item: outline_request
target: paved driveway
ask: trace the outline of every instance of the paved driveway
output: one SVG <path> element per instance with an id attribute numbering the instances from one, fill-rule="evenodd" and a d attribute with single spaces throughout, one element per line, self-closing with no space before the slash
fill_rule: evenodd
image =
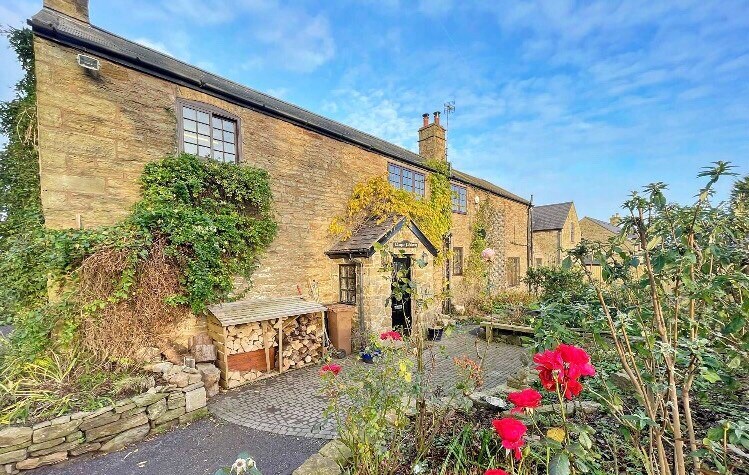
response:
<path id="1" fill-rule="evenodd" d="M 276 434 L 315 438 L 332 439 L 335 435 L 335 429 L 332 423 L 324 420 L 322 414 L 328 403 L 320 393 L 321 383 L 318 375 L 319 367 L 313 366 L 282 374 L 277 377 L 262 380 L 221 394 L 210 401 L 209 409 L 215 417 L 246 427 Z M 433 357 L 428 368 L 430 385 L 447 387 L 455 382 L 456 376 L 452 357 L 466 355 L 476 360 L 476 344 L 481 354 L 485 351 L 484 368 L 485 387 L 492 387 L 503 383 L 522 365 L 521 359 L 525 349 L 500 343 L 487 344 L 484 340 L 477 338 L 478 327 L 465 326 L 458 328 L 454 334 L 444 340 L 433 345 L 430 352 Z M 347 359 L 342 366 L 357 364 L 353 360 Z"/>
<path id="2" fill-rule="evenodd" d="M 34 475 L 110 475 L 114 474 L 129 475 L 213 475 L 218 468 L 231 465 L 239 453 L 247 452 L 255 459 L 263 475 L 288 475 L 322 447 L 324 440 L 276 435 L 254 430 L 211 418 L 207 418 L 191 424 L 154 437 L 117 452 L 89 457 L 84 456 L 52 466 L 44 467 L 28 472 Z"/>

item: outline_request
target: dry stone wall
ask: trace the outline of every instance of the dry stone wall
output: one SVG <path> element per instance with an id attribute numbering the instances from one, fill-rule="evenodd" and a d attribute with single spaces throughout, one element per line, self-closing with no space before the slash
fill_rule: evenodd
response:
<path id="1" fill-rule="evenodd" d="M 70 414 L 29 426 L 11 426 L 0 430 L 0 466 L 4 466 L 4 473 L 11 474 L 61 462 L 87 453 L 117 451 L 148 436 L 160 433 L 177 425 L 191 422 L 207 415 L 207 388 L 218 387 L 218 370 L 213 364 L 204 364 L 202 370 L 178 366 L 165 362 L 153 365 L 151 369 L 171 383 L 152 388 L 147 392 L 125 399 L 94 411 Z"/>

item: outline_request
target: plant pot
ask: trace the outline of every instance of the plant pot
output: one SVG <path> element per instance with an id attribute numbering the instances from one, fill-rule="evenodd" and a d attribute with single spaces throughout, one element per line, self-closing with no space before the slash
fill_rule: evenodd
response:
<path id="1" fill-rule="evenodd" d="M 361 360 L 365 363 L 370 364 L 374 363 L 375 358 L 381 355 L 381 351 L 379 350 L 374 350 L 376 351 L 368 352 L 363 352 L 365 351 L 360 352 L 360 356 Z"/>
<path id="2" fill-rule="evenodd" d="M 428 332 L 427 336 L 428 340 L 433 341 L 439 341 L 441 340 L 443 336 L 444 328 L 438 327 L 440 328 L 428 328 Z"/>

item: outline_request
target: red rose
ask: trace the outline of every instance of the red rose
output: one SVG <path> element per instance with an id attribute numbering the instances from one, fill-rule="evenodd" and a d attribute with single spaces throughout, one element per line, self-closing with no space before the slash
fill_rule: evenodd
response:
<path id="1" fill-rule="evenodd" d="M 499 420 L 493 420 L 492 423 L 495 430 L 498 435 L 502 440 L 502 446 L 508 450 L 512 450 L 517 461 L 521 458 L 520 448 L 524 445 L 523 435 L 524 436 L 528 428 L 520 421 L 513 418 L 504 418 Z"/>
<path id="2" fill-rule="evenodd" d="M 341 365 L 336 364 L 332 363 L 331 364 L 327 364 L 321 367 L 320 372 L 321 376 L 322 375 L 326 373 L 329 372 L 336 376 L 339 374 L 342 369 Z"/>
<path id="3" fill-rule="evenodd" d="M 501 469 L 487 469 L 484 475 L 509 475 L 507 472 Z"/>
<path id="4" fill-rule="evenodd" d="M 537 364 L 536 368 L 542 385 L 547 391 L 556 391 L 559 386 L 568 400 L 580 394 L 583 388 L 578 379 L 583 376 L 595 376 L 595 369 L 591 363 L 589 355 L 582 349 L 572 345 L 561 344 L 554 350 L 547 350 L 534 356 L 533 360 Z"/>
<path id="5" fill-rule="evenodd" d="M 380 337 L 381 340 L 393 340 L 398 341 L 402 340 L 402 337 L 400 333 L 396 331 L 389 331 L 381 334 Z"/>
<path id="6" fill-rule="evenodd" d="M 567 375 L 569 378 L 576 379 L 582 376 L 595 376 L 595 369 L 590 363 L 590 356 L 582 349 L 572 345 L 560 344 L 557 349 L 562 359 L 567 366 Z"/>
<path id="7" fill-rule="evenodd" d="M 513 413 L 522 412 L 524 408 L 530 410 L 539 407 L 542 397 L 539 392 L 531 388 L 528 388 L 521 391 L 510 393 L 508 396 L 509 401 L 515 405 L 511 412 Z"/>

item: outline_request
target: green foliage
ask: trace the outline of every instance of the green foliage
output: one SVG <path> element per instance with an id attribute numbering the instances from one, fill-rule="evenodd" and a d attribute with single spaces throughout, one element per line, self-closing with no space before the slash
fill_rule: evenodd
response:
<path id="1" fill-rule="evenodd" d="M 352 364 L 337 376 L 331 373 L 324 373 L 324 394 L 330 398 L 330 404 L 325 413 L 326 417 L 336 421 L 338 429 L 338 438 L 352 450 L 352 466 L 357 474 L 374 475 L 394 472 L 402 463 L 407 449 L 405 443 L 410 423 L 408 415 L 409 408 L 417 399 L 421 382 L 418 373 L 414 376 L 413 363 L 403 349 L 385 346 L 374 364 Z"/>
<path id="2" fill-rule="evenodd" d="M 254 268 L 258 254 L 272 241 L 277 227 L 271 215 L 271 194 L 267 172 L 255 168 L 202 160 L 190 155 L 184 154 L 148 164 L 142 177 L 143 197 L 136 205 L 133 213 L 124 224 L 135 242 L 141 244 L 141 248 L 134 251 L 138 257 L 147 253 L 147 245 L 158 239 L 166 239 L 166 253 L 177 260 L 184 271 L 185 294 L 177 300 L 188 303 L 196 313 L 202 311 L 205 304 L 223 299 L 232 289 L 232 280 L 235 275 L 250 276 Z"/>
<path id="3" fill-rule="evenodd" d="M 574 279 L 555 277 L 544 285 L 543 276 L 532 275 L 532 283 L 543 292 L 551 289 L 541 308 L 541 330 L 536 339 L 539 346 L 548 345 L 555 337 L 568 341 L 573 333 L 568 326 L 575 325 L 590 333 L 602 351 L 607 351 L 612 365 L 601 372 L 607 374 L 622 372 L 632 388 L 628 393 L 619 392 L 606 381 L 597 385 L 598 395 L 609 408 L 628 444 L 635 449 L 643 471 L 663 471 L 666 464 L 679 473 L 685 473 L 701 461 L 700 438 L 706 429 L 695 423 L 698 418 L 692 407 L 692 400 L 734 400 L 741 395 L 745 368 L 749 361 L 749 304 L 749 289 L 747 233 L 749 218 L 740 204 L 745 179 L 736 183 L 732 202 L 712 204 L 713 184 L 730 173 L 730 164 L 719 162 L 699 174 L 708 181 L 691 206 L 667 202 L 664 183 L 653 183 L 624 203 L 631 215 L 623 219 L 624 235 L 636 235 L 640 247 L 630 246 L 614 241 L 604 244 L 583 242 L 570 252 L 572 260 L 586 272 L 587 286 L 595 291 L 595 299 Z M 582 264 L 591 257 L 601 264 L 603 282 L 598 282 Z"/>
<path id="4" fill-rule="evenodd" d="M 330 233 L 343 239 L 347 238 L 365 220 L 371 217 L 388 219 L 399 216 L 409 217 L 423 232 L 426 236 L 437 248 L 441 247 L 445 236 L 451 228 L 452 213 L 451 194 L 447 162 L 428 161 L 426 165 L 433 170 L 428 177 L 429 189 L 427 199 L 421 199 L 412 193 L 394 188 L 384 176 L 377 176 L 355 185 L 345 215 L 334 218 L 328 227 Z"/>
<path id="5" fill-rule="evenodd" d="M 555 267 L 530 267 L 527 271 L 524 281 L 530 286 L 531 290 L 541 301 L 548 302 L 574 303 L 591 301 L 596 298 L 592 287 L 587 281 L 584 273 L 581 269 L 572 267 Z"/>
<path id="6" fill-rule="evenodd" d="M 34 307 L 44 303 L 47 283 L 46 268 L 46 244 L 44 237 L 40 195 L 38 155 L 35 148 L 36 136 L 36 103 L 33 46 L 31 31 L 11 29 L 4 32 L 16 53 L 24 73 L 15 88 L 15 98 L 0 104 L 0 133 L 9 140 L 0 152 L 0 257 L 0 322 L 8 321 L 23 308 Z"/>

